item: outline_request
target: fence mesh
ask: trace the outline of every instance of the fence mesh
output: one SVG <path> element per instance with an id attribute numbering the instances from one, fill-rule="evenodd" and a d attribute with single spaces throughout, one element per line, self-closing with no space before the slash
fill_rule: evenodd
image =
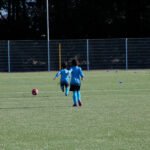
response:
<path id="1" fill-rule="evenodd" d="M 59 68 L 59 44 L 61 44 L 61 60 L 62 62 L 66 61 L 68 63 L 68 67 L 71 66 L 71 60 L 75 58 L 79 60 L 80 64 L 83 69 L 86 69 L 87 57 L 86 52 L 87 54 L 86 45 L 87 47 L 86 42 L 86 40 L 58 40 L 54 41 L 51 41 L 50 46 L 50 60 L 51 64 L 50 66 L 51 70 L 58 70 Z"/>
<path id="2" fill-rule="evenodd" d="M 150 69 L 150 39 L 146 38 L 140 39 L 115 39 L 93 39 L 88 40 L 84 39 L 72 40 L 51 40 L 49 44 L 50 44 L 49 55 L 50 53 L 50 65 L 48 65 L 48 46 L 47 41 L 0 41 L 0 72 L 8 72 L 10 69 L 10 72 L 19 72 L 42 71 L 48 71 L 48 66 L 50 66 L 50 71 L 59 70 L 59 49 L 60 49 L 59 45 L 61 45 L 61 62 L 67 61 L 70 68 L 72 59 L 77 58 L 79 61 L 81 66 L 83 70 L 110 69 Z"/>
<path id="3" fill-rule="evenodd" d="M 150 67 L 150 39 L 131 39 L 129 40 L 128 41 L 128 63 L 129 69 L 136 69 L 134 68 L 138 69 L 140 68 L 149 69 Z"/>
<path id="4" fill-rule="evenodd" d="M 8 70 L 8 42 L 6 41 L 0 41 L 0 72 L 7 72 Z"/>
<path id="5" fill-rule="evenodd" d="M 107 40 L 90 40 L 89 43 L 89 51 L 90 65 L 90 69 L 121 69 L 125 69 L 126 66 L 124 65 L 126 64 L 125 61 L 126 56 L 125 49 L 125 40 L 123 39 L 111 39 Z"/>
<path id="6" fill-rule="evenodd" d="M 47 42 L 45 41 L 10 41 L 10 67 L 11 72 L 15 72 L 20 71 L 22 72 L 27 71 L 47 71 L 47 59 L 48 61 L 47 52 Z"/>

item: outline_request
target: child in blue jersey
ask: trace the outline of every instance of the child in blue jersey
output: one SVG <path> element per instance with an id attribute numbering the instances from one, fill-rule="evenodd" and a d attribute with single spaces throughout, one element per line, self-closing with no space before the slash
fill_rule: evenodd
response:
<path id="1" fill-rule="evenodd" d="M 67 97 L 69 94 L 69 87 L 68 89 L 69 85 L 69 77 L 70 79 L 69 71 L 65 68 L 67 68 L 67 64 L 65 63 L 66 62 L 62 63 L 62 70 L 58 71 L 55 77 L 54 76 L 54 80 L 59 77 L 60 74 L 61 76 L 60 83 L 60 87 L 63 92 L 65 91 L 65 94 Z M 65 90 L 64 89 L 65 86 Z"/>
<path id="2" fill-rule="evenodd" d="M 81 99 L 80 88 L 81 84 L 81 80 L 84 80 L 84 75 L 82 71 L 81 67 L 77 66 L 79 65 L 79 62 L 78 61 L 74 59 L 73 61 L 72 59 L 72 66 L 69 71 L 71 74 L 70 90 L 71 91 L 73 91 L 73 103 L 74 101 L 73 107 L 78 106 L 78 105 L 81 106 L 82 106 Z M 78 100 L 78 104 L 77 105 L 77 100 Z"/>

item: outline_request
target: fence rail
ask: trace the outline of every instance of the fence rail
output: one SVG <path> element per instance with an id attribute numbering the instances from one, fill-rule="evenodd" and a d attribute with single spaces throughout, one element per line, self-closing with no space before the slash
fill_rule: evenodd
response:
<path id="1" fill-rule="evenodd" d="M 85 70 L 106 69 L 150 69 L 150 38 L 128 38 L 130 39 L 124 38 L 119 38 L 117 39 L 95 39 L 61 40 L 50 40 L 48 45 L 48 41 L 0 41 L 0 72 L 19 72 L 42 71 L 48 71 L 59 70 L 60 60 L 68 62 L 69 67 L 73 58 L 77 58 L 80 62 L 81 67 Z M 61 50 L 60 46 L 61 44 Z"/>

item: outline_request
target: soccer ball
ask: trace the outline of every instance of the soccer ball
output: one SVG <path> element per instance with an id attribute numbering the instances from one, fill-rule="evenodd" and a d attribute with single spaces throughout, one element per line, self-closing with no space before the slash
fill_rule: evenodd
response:
<path id="1" fill-rule="evenodd" d="M 34 88 L 32 91 L 32 95 L 36 95 L 40 92 L 37 91 L 39 90 Z"/>

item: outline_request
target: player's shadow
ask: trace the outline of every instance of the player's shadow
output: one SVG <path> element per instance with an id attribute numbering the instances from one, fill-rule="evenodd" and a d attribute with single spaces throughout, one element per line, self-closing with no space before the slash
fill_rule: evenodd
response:
<path id="1" fill-rule="evenodd" d="M 21 109 L 35 109 L 48 108 L 64 108 L 73 107 L 71 106 L 38 106 L 36 107 L 4 107 L 0 108 L 0 110 L 8 110 Z"/>

